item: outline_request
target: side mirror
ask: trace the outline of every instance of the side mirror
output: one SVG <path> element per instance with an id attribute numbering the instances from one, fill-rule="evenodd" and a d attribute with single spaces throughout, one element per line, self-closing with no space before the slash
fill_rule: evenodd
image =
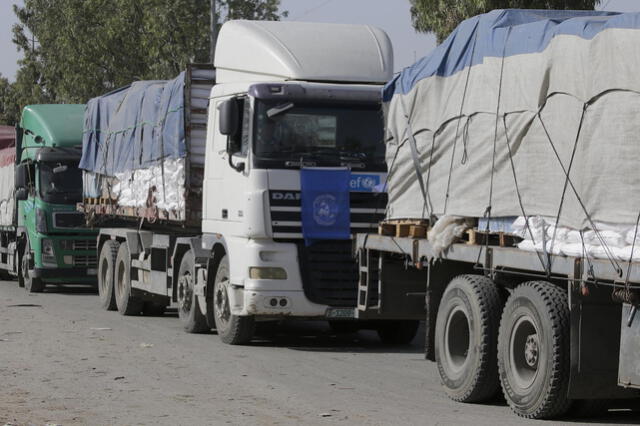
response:
<path id="1" fill-rule="evenodd" d="M 232 138 L 237 135 L 240 119 L 239 102 L 234 98 L 222 102 L 219 108 L 219 129 L 221 134 L 228 136 Z"/>
<path id="2" fill-rule="evenodd" d="M 15 195 L 16 200 L 20 201 L 24 201 L 27 200 L 28 196 L 28 192 L 26 188 L 25 187 L 21 187 L 16 190 Z"/>

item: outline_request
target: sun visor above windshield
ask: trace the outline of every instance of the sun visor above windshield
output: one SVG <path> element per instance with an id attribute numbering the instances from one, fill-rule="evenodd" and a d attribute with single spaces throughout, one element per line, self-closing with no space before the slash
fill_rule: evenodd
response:
<path id="1" fill-rule="evenodd" d="M 58 148 L 47 148 L 47 147 L 38 149 L 35 157 L 37 161 L 50 162 L 69 162 L 74 161 L 78 162 L 80 160 L 82 152 L 81 146 L 76 147 Z"/>
<path id="2" fill-rule="evenodd" d="M 335 102 L 364 103 L 381 103 L 381 86 L 369 86 L 347 87 L 340 85 L 333 85 L 306 83 L 261 83 L 250 86 L 248 93 L 255 98 L 265 100 L 309 101 L 322 102 L 330 101 Z"/>

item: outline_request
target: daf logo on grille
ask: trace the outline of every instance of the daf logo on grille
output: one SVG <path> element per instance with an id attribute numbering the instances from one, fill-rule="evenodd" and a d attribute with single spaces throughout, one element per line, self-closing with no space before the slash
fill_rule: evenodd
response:
<path id="1" fill-rule="evenodd" d="M 276 200 L 299 201 L 301 200 L 301 193 L 297 192 L 280 191 L 278 192 L 272 192 L 271 196 L 272 200 Z"/>

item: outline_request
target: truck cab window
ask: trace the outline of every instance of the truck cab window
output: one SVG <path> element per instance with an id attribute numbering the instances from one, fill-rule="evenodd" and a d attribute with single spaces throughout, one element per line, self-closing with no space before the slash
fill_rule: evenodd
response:
<path id="1" fill-rule="evenodd" d="M 276 101 L 258 99 L 255 104 L 254 149 L 256 168 L 282 168 L 289 162 L 301 160 L 311 161 L 320 166 L 334 167 L 347 165 L 360 170 L 379 171 L 386 171 L 385 150 L 383 140 L 384 133 L 381 106 L 377 103 L 363 104 L 316 102 L 312 100 L 306 102 Z"/>
<path id="2" fill-rule="evenodd" d="M 240 148 L 236 154 L 245 157 L 247 156 L 249 147 L 249 141 L 248 128 L 249 124 L 248 117 L 250 105 L 246 97 L 239 97 L 235 99 L 238 105 L 238 111 L 240 111 L 240 121 L 238 124 L 238 130 L 235 135 L 231 137 L 232 146 Z"/>
<path id="3" fill-rule="evenodd" d="M 40 196 L 44 199 L 53 202 L 58 202 L 81 201 L 82 197 L 82 172 L 75 163 L 40 162 L 39 167 L 39 188 Z"/>

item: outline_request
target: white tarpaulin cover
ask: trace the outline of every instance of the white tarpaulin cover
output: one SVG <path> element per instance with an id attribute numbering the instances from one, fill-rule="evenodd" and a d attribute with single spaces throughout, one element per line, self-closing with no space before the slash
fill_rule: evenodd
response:
<path id="1" fill-rule="evenodd" d="M 387 218 L 418 218 L 447 215 L 467 217 L 532 216 L 559 217 L 559 225 L 579 229 L 593 228 L 596 222 L 635 225 L 640 209 L 640 169 L 638 165 L 640 158 L 640 14 L 597 12 L 497 10 L 466 21 L 430 55 L 405 70 L 386 86 L 384 95 L 387 120 L 387 148 L 389 208 Z M 424 184 L 423 192 L 418 175 Z"/>

